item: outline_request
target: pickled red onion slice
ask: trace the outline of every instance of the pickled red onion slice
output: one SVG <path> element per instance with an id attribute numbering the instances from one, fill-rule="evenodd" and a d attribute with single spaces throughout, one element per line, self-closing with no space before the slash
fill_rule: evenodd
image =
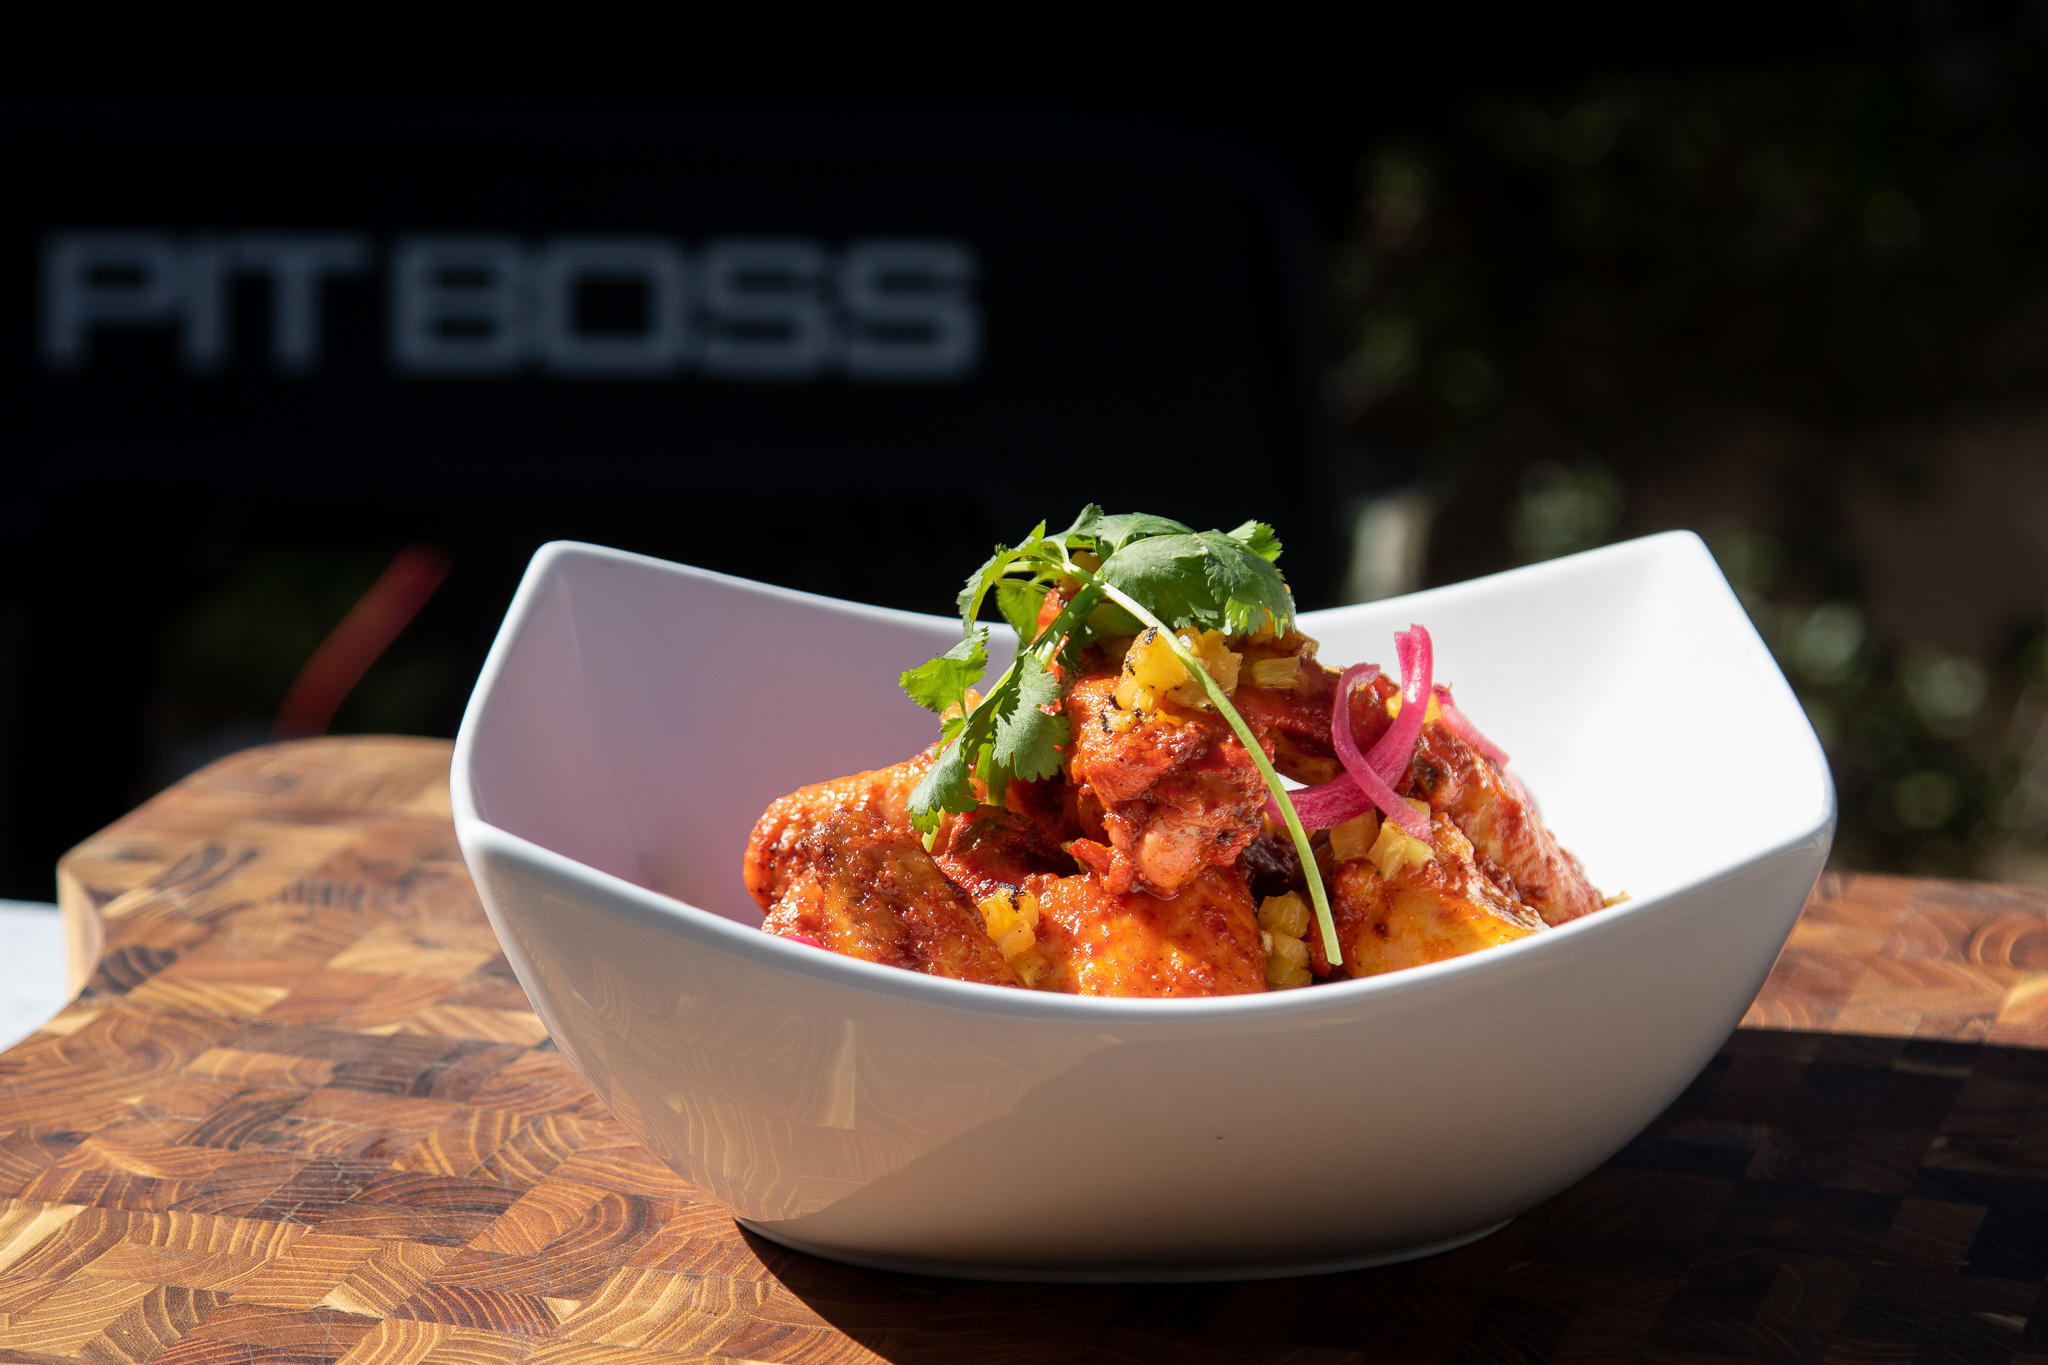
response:
<path id="1" fill-rule="evenodd" d="M 1510 761 L 1508 754 L 1486 738 L 1456 705 L 1449 685 L 1438 684 L 1433 687 L 1438 706 L 1440 719 L 1446 728 L 1500 768 L 1506 769 Z"/>
<path id="2" fill-rule="evenodd" d="M 1374 808 L 1374 804 L 1347 773 L 1327 782 L 1290 792 L 1290 801 L 1306 830 L 1333 828 Z M 1284 817 L 1276 802 L 1270 798 L 1266 802 L 1266 812 L 1276 825 L 1284 825 Z"/>
<path id="3" fill-rule="evenodd" d="M 1361 663 L 1344 670 L 1340 676 L 1336 691 L 1336 701 L 1334 705 L 1346 708 L 1347 714 L 1351 693 L 1359 686 L 1369 683 L 1379 676 L 1381 669 L 1377 664 Z M 1350 735 L 1350 726 L 1343 729 Z M 1333 721 L 1333 740 L 1335 737 L 1335 729 Z M 1355 749 L 1355 735 L 1353 745 Z"/>
<path id="4" fill-rule="evenodd" d="M 1378 665 L 1362 664 L 1346 669 L 1339 679 L 1333 712 L 1332 735 L 1337 756 L 1361 794 L 1410 835 L 1428 844 L 1431 836 L 1428 818 L 1407 804 L 1394 791 L 1388 778 L 1358 747 L 1351 723 L 1350 699 L 1353 688 L 1378 676 Z M 1410 713 L 1419 718 L 1427 707 L 1410 704 L 1404 697 L 1402 715 L 1396 719 L 1395 726 L 1372 751 L 1377 756 Z M 1419 721 L 1402 750 L 1400 770 L 1404 772 L 1420 728 Z M 1402 648 L 1404 674 L 1415 671 L 1409 666 L 1413 650 Z M 1427 669 L 1426 635 L 1421 668 Z M 1427 674 L 1423 672 L 1423 696 L 1427 697 Z"/>
<path id="5" fill-rule="evenodd" d="M 1290 800 L 1305 829 L 1333 828 L 1374 808 L 1375 804 L 1352 778 L 1347 767 L 1346 771 L 1330 781 L 1289 792 Z M 1377 676 L 1380 671 L 1378 664 L 1359 664 L 1345 671 L 1340 678 L 1333 707 L 1333 741 L 1340 728 L 1348 732 L 1338 717 L 1348 718 L 1348 700 L 1352 688 Z M 1285 823 L 1276 801 L 1269 798 L 1266 803 L 1267 814 L 1276 825 Z M 1355 739 L 1350 748 L 1356 751 Z"/>
<path id="6" fill-rule="evenodd" d="M 787 940 L 807 945 L 815 948 L 824 949 L 825 945 L 819 940 L 813 936 L 797 933 L 781 935 Z"/>
<path id="7" fill-rule="evenodd" d="M 1389 788 L 1403 779 L 1410 764 L 1426 716 L 1428 701 L 1432 694 L 1433 644 L 1425 627 L 1412 623 L 1410 629 L 1395 636 L 1403 675 L 1402 710 L 1365 760 Z"/>

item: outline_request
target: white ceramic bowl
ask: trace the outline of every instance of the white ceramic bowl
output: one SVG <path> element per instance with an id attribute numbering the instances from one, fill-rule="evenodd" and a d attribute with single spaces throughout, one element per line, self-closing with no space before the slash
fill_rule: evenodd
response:
<path id="1" fill-rule="evenodd" d="M 1792 694 L 1697 537 L 1674 532 L 1415 596 L 1306 616 L 1327 661 L 1392 660 L 1394 630 L 1422 621 L 1463 707 L 1505 749 L 1597 886 L 1635 899 L 1551 932 L 1427 968 L 1293 992 L 1199 1000 L 1092 999 L 988 988 L 867 964 L 762 934 L 739 873 L 746 835 L 768 801 L 802 784 L 903 759 L 931 740 L 935 722 L 896 692 L 896 675 L 958 639 L 958 622 L 818 598 L 593 546 L 553 543 L 536 554 L 478 682 L 457 742 L 452 783 L 459 840 L 502 945 L 553 1037 L 605 1104 L 662 1158 L 769 1239 L 843 1261 L 945 1275 L 1054 1280 L 1241 1278 L 1357 1267 L 1428 1253 L 1479 1236 L 1585 1175 L 1660 1113 L 1716 1051 L 1757 991 L 1823 865 L 1835 818 L 1825 758 Z"/>

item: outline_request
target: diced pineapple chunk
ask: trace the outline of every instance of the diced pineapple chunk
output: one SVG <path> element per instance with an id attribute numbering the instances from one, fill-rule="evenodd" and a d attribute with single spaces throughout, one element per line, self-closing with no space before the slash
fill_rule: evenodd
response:
<path id="1" fill-rule="evenodd" d="M 1276 934 L 1299 938 L 1305 933 L 1310 921 L 1310 910 L 1298 892 L 1289 892 L 1282 895 L 1265 898 L 1256 914 L 1261 928 Z"/>
<path id="2" fill-rule="evenodd" d="M 1367 857 L 1379 836 L 1380 817 L 1377 811 L 1369 810 L 1359 816 L 1332 828 L 1329 833 L 1331 854 L 1340 862 Z"/>
<path id="3" fill-rule="evenodd" d="M 1233 694 L 1237 686 L 1242 656 L 1226 648 L 1226 638 L 1221 631 L 1211 630 L 1198 632 L 1184 629 L 1177 634 L 1180 642 L 1201 664 L 1204 670 L 1226 695 Z M 1170 693 L 1172 699 L 1184 706 L 1206 710 L 1211 706 L 1206 691 L 1197 679 L 1190 678 Z"/>
<path id="4" fill-rule="evenodd" d="M 1307 985 L 1313 977 L 1309 967 L 1309 951 L 1301 938 L 1272 935 L 1272 950 L 1267 962 L 1266 973 L 1267 983 L 1270 989 L 1286 989 Z"/>
<path id="5" fill-rule="evenodd" d="M 1035 929 L 1039 918 L 1039 907 L 1036 898 L 1028 892 L 999 891 L 982 900 L 977 907 L 983 918 L 988 934 L 1006 961 L 1013 960 L 1036 943 Z"/>
<path id="6" fill-rule="evenodd" d="M 1262 949 L 1267 957 L 1266 971 L 1268 988 L 1281 989 L 1308 984 L 1312 975 L 1308 967 L 1309 952 L 1301 937 L 1310 925 L 1310 910 L 1299 893 L 1290 892 L 1282 895 L 1264 898 L 1257 915 Z"/>
<path id="7" fill-rule="evenodd" d="M 1135 638 L 1124 657 L 1121 677 L 1113 696 L 1119 708 L 1128 711 L 1149 711 L 1155 709 L 1159 695 L 1188 682 L 1188 673 L 1168 643 L 1156 628 L 1149 628 Z"/>
<path id="8" fill-rule="evenodd" d="M 1211 705 L 1199 680 L 1192 677 L 1171 644 L 1156 628 L 1149 628 L 1134 639 L 1124 657 L 1121 676 L 1113 695 L 1117 706 L 1124 711 L 1145 712 L 1156 710 L 1164 697 L 1188 709 L 1210 709 Z M 1203 668 L 1227 695 L 1235 690 L 1242 656 L 1227 649 L 1222 632 L 1182 630 L 1178 635 L 1179 643 L 1200 662 Z"/>
<path id="9" fill-rule="evenodd" d="M 1301 660 L 1297 655 L 1256 660 L 1250 667 L 1250 681 L 1255 686 L 1272 689 L 1290 689 L 1298 687 L 1301 681 Z"/>
<path id="10" fill-rule="evenodd" d="M 1384 876 L 1391 879 L 1411 867 L 1420 866 L 1435 857 L 1431 845 L 1416 839 L 1391 820 L 1383 820 L 1374 843 L 1366 855 Z M 1427 802 L 1407 797 L 1408 804 L 1428 819 L 1429 809 Z"/>
<path id="11" fill-rule="evenodd" d="M 1124 671 L 1141 685 L 1156 691 L 1163 691 L 1187 682 L 1189 676 L 1184 665 L 1170 645 L 1157 629 L 1148 629 L 1135 639 L 1125 661 Z"/>

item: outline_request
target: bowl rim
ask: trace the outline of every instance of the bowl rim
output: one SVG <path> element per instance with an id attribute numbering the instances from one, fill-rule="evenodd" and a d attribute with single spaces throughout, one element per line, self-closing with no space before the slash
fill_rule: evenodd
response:
<path id="1" fill-rule="evenodd" d="M 1476 986 L 1492 975 L 1544 969 L 1550 953 L 1567 952 L 1580 936 L 1639 933 L 1663 912 L 1779 860 L 1818 847 L 1822 864 L 1837 821 L 1837 796 L 1823 749 L 1808 724 L 1803 755 L 1820 776 L 1821 807 L 1807 823 L 1776 842 L 1707 875 L 1490 949 L 1381 975 L 1324 983 L 1309 989 L 1204 997 L 1104 997 L 999 988 L 871 963 L 780 938 L 569 857 L 486 821 L 477 812 L 469 777 L 481 716 L 514 645 L 558 561 L 579 556 L 676 573 L 798 604 L 900 622 L 949 622 L 946 618 L 832 598 L 584 542 L 554 540 L 538 548 L 512 600 L 463 713 L 451 765 L 451 805 L 458 843 L 471 866 L 493 858 L 521 865 L 560 888 L 598 891 L 610 905 L 651 928 L 682 932 L 753 966 L 771 968 L 842 988 L 967 1013 L 1050 1022 L 1169 1025 L 1274 1018 L 1387 1003 L 1443 983 L 1464 982 Z M 1671 531 L 1370 604 L 1378 609 L 1422 595 L 1465 594 L 1510 578 L 1547 577 L 1563 565 L 1677 549 L 1682 542 L 1713 564 L 1704 543 L 1690 531 Z M 1799 704 L 1780 673 L 1789 704 Z M 1731 604 L 1742 610 L 1723 579 Z M 1756 635 L 1744 611 L 1743 627 Z M 1757 636 L 1763 658 L 1772 658 Z"/>

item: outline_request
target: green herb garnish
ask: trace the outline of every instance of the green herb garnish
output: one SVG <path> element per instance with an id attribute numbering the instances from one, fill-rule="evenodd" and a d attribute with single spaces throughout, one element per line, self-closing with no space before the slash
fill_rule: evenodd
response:
<path id="1" fill-rule="evenodd" d="M 1091 504 L 1067 531 L 1048 536 L 1043 522 L 1017 547 L 1001 546 L 970 578 L 957 599 L 965 638 L 944 654 L 901 676 L 901 686 L 913 700 L 945 717 L 940 756 L 909 798 L 912 820 L 930 841 L 945 813 L 971 811 L 981 803 L 976 782 L 999 808 L 1010 780 L 1042 780 L 1060 771 L 1071 728 L 1057 707 L 1061 689 L 1048 664 L 1078 669 L 1078 651 L 1102 639 L 1155 626 L 1243 743 L 1282 814 L 1304 869 L 1329 962 L 1341 963 L 1328 901 L 1306 834 L 1277 774 L 1243 718 L 1175 632 L 1182 628 L 1215 629 L 1229 636 L 1287 629 L 1293 619 L 1292 599 L 1276 566 L 1282 545 L 1269 525 L 1251 520 L 1230 532 L 1195 532 L 1178 522 L 1143 514 L 1107 515 Z M 976 623 L 989 597 L 1020 637 L 1017 656 L 979 705 L 968 711 L 966 693 L 985 671 L 988 629 Z M 1035 623 L 1047 594 L 1057 584 L 1073 590 L 1058 615 L 1041 631 Z"/>

